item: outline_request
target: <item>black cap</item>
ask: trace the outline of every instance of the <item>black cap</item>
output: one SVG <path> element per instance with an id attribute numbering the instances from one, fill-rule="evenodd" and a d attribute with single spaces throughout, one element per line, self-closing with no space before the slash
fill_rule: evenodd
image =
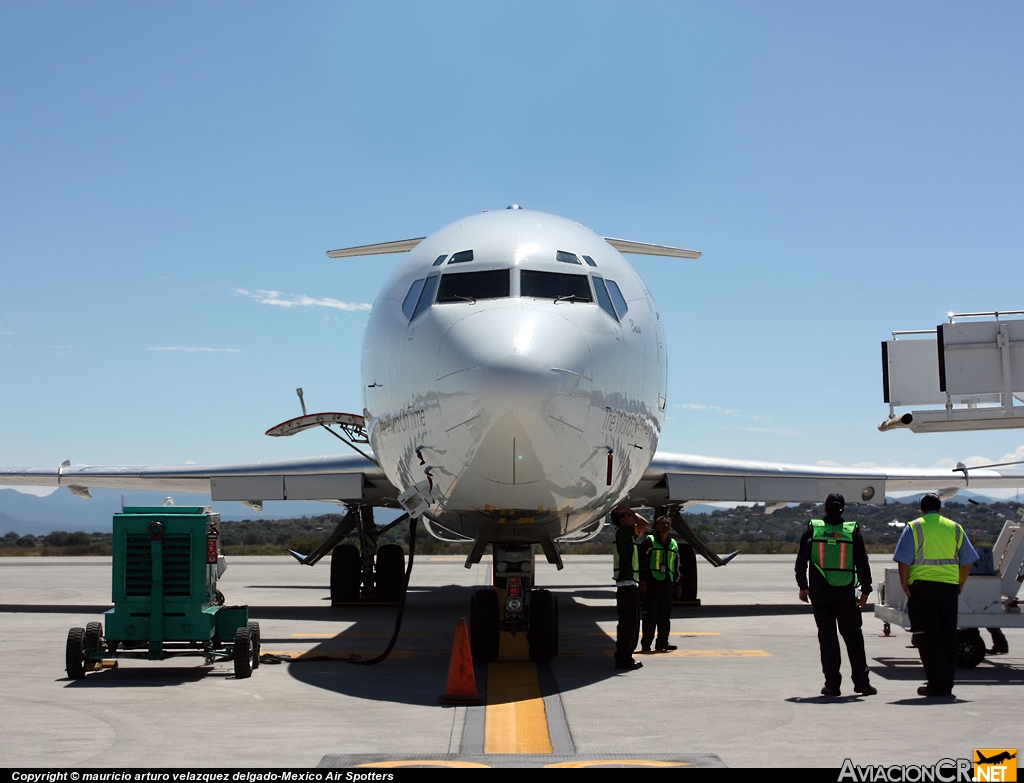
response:
<path id="1" fill-rule="evenodd" d="M 845 500 L 842 494 L 836 493 L 830 493 L 826 499 L 825 504 L 825 510 L 827 515 L 838 515 L 842 514 L 845 508 Z"/>

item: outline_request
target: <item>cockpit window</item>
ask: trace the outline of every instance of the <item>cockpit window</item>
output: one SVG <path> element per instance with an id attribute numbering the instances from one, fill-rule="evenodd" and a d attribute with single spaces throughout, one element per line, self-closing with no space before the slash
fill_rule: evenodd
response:
<path id="1" fill-rule="evenodd" d="M 560 250 L 556 252 L 556 260 L 560 262 L 576 264 L 581 266 L 581 262 L 576 254 L 569 252 Z"/>
<path id="2" fill-rule="evenodd" d="M 432 274 L 426 278 L 415 307 L 412 317 L 413 320 L 431 305 L 435 291 L 437 287 L 439 276 L 438 274 Z"/>
<path id="3" fill-rule="evenodd" d="M 438 256 L 435 260 L 432 265 L 435 266 L 440 266 L 445 260 L 447 258 L 447 254 L 443 254 Z"/>
<path id="4" fill-rule="evenodd" d="M 594 274 L 592 279 L 594 284 L 594 288 L 598 304 L 607 314 L 617 321 L 619 320 L 611 301 L 604 279 Z"/>
<path id="5" fill-rule="evenodd" d="M 521 296 L 546 299 L 581 302 L 593 302 L 588 277 L 581 274 L 558 273 L 535 270 L 522 269 L 520 275 L 520 286 Z"/>
<path id="6" fill-rule="evenodd" d="M 625 316 L 628 311 L 628 305 L 617 284 L 611 280 L 606 280 L 607 287 L 620 322 Z"/>
<path id="7" fill-rule="evenodd" d="M 474 260 L 474 255 L 473 250 L 465 250 L 453 254 L 447 264 L 454 264 L 468 262 Z"/>
<path id="8" fill-rule="evenodd" d="M 416 304 L 424 283 L 424 277 L 414 281 L 410 287 L 404 300 L 403 299 L 402 310 L 407 318 L 411 319 L 415 310 Z"/>
<path id="9" fill-rule="evenodd" d="M 596 267 L 597 265 L 593 258 L 587 255 L 584 255 L 583 258 L 588 265 L 592 267 Z"/>
<path id="10" fill-rule="evenodd" d="M 510 297 L 510 269 L 499 269 L 489 271 L 442 274 L 435 302 L 444 303 L 470 301 L 474 302 L 481 299 Z"/>

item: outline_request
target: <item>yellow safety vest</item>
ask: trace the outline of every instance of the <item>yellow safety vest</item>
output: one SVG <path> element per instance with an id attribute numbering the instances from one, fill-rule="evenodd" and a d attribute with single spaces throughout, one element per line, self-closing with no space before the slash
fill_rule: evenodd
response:
<path id="1" fill-rule="evenodd" d="M 909 569 L 908 583 L 912 584 L 918 580 L 955 584 L 959 584 L 959 558 L 964 535 L 962 526 L 936 513 L 929 513 L 909 523 L 914 541 L 914 557 Z"/>
<path id="2" fill-rule="evenodd" d="M 647 536 L 652 542 L 652 547 L 649 558 L 649 566 L 652 578 L 659 581 L 667 579 L 674 582 L 677 575 L 678 547 L 676 540 L 670 537 L 667 546 L 663 545 L 656 535 Z"/>
<path id="3" fill-rule="evenodd" d="M 617 581 L 637 581 L 639 577 L 639 562 L 638 549 L 632 533 L 630 533 L 631 548 L 632 552 L 631 571 L 631 575 L 628 580 L 621 580 L 620 575 L 619 534 L 618 528 L 616 534 L 613 540 L 614 545 L 613 550 L 613 579 Z"/>

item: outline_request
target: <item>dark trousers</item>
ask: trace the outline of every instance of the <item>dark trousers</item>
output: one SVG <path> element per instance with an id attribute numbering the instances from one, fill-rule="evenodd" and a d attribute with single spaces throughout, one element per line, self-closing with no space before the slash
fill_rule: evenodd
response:
<path id="1" fill-rule="evenodd" d="M 853 685 L 867 684 L 869 679 L 862 630 L 862 615 L 852 587 L 828 587 L 815 588 L 810 596 L 815 620 L 817 626 L 822 668 L 826 687 L 839 689 L 841 681 L 841 654 L 838 635 L 842 635 L 850 662 Z"/>
<path id="2" fill-rule="evenodd" d="M 641 598 L 643 610 L 641 646 L 645 649 L 649 649 L 657 631 L 657 640 L 655 646 L 659 648 L 665 648 L 669 642 L 670 620 L 673 600 L 675 592 L 675 584 L 668 579 L 660 580 L 649 579 L 647 583 L 647 589 Z"/>
<path id="3" fill-rule="evenodd" d="M 948 694 L 952 691 L 958 654 L 958 607 L 959 585 L 929 581 L 917 580 L 911 584 L 907 610 L 916 644 L 925 672 L 929 689 L 938 694 Z"/>
<path id="4" fill-rule="evenodd" d="M 618 618 L 615 662 L 617 666 L 625 666 L 633 663 L 633 652 L 636 648 L 639 636 L 640 622 L 640 613 L 639 590 L 637 586 L 619 586 L 616 592 L 616 605 Z"/>

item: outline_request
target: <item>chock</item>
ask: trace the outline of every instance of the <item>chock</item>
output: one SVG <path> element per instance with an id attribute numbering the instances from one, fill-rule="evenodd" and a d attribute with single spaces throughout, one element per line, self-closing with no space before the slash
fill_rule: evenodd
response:
<path id="1" fill-rule="evenodd" d="M 485 701 L 477 692 L 475 677 L 469 641 L 467 626 L 465 618 L 459 618 L 453 644 L 446 689 L 446 692 L 439 697 L 439 702 L 444 704 L 463 705 L 483 705 Z"/>

